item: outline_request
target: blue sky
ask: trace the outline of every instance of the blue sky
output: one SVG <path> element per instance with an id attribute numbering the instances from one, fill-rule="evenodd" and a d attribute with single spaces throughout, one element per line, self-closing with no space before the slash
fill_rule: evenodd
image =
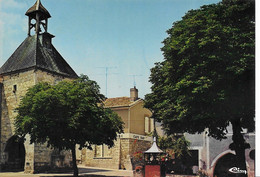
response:
<path id="1" fill-rule="evenodd" d="M 202 5 L 220 2 L 217 0 L 54 0 L 41 0 L 42 3 L 50 13 L 52 17 L 49 21 L 48 32 L 56 36 L 53 40 L 53 44 L 75 71 L 78 74 L 86 74 L 93 80 L 97 81 L 101 88 L 101 92 L 105 95 L 107 89 L 107 97 L 112 97 L 129 96 L 129 89 L 134 86 L 134 81 L 139 91 L 139 95 L 142 99 L 145 94 L 149 93 L 151 84 L 149 82 L 150 69 L 155 63 L 163 60 L 162 52 L 159 50 L 162 46 L 161 42 L 167 37 L 166 30 L 171 28 L 173 22 L 181 19 L 189 9 L 198 9 Z M 27 16 L 24 15 L 28 8 L 32 6 L 36 0 L 0 0 L 0 66 L 5 62 L 19 45 L 27 36 Z M 106 67 L 108 67 L 107 74 L 107 88 L 106 85 Z"/>

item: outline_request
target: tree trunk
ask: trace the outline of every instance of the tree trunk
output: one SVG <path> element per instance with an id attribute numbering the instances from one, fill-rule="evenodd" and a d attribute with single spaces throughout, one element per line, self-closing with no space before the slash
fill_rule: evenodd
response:
<path id="1" fill-rule="evenodd" d="M 245 153 L 245 149 L 249 147 L 247 147 L 248 144 L 246 143 L 244 138 L 241 132 L 242 130 L 240 123 L 240 119 L 231 121 L 233 131 L 233 135 L 232 137 L 233 143 L 230 145 L 230 149 L 235 151 L 236 155 L 236 164 L 233 165 L 238 168 L 239 172 L 238 170 L 237 176 L 242 177 L 247 177 L 248 175 L 246 165 Z M 246 174 L 242 172 L 246 170 Z"/>
<path id="2" fill-rule="evenodd" d="M 75 151 L 76 147 L 74 144 L 74 147 L 73 145 L 71 149 L 72 153 L 72 159 L 73 165 L 74 177 L 78 177 L 78 169 L 76 161 L 76 149 Z"/>

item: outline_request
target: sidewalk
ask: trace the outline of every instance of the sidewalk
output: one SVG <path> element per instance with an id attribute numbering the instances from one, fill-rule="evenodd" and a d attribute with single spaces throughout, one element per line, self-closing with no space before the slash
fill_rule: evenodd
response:
<path id="1" fill-rule="evenodd" d="M 108 176 L 113 177 L 133 177 L 133 171 L 125 170 L 118 170 L 112 169 L 98 168 L 82 166 L 78 166 L 79 170 L 79 176 L 82 177 L 104 177 Z M 33 174 L 26 174 L 23 172 L 5 172 L 1 173 L 0 171 L 0 177 L 71 177 L 73 176 L 73 172 L 67 173 L 55 173 L 57 174 L 52 173 L 48 174 L 49 173 Z"/>

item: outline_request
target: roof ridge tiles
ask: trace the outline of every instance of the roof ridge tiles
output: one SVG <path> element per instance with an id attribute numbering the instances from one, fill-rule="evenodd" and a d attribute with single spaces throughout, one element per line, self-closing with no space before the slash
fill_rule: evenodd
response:
<path id="1" fill-rule="evenodd" d="M 105 106 L 108 107 L 128 107 L 134 105 L 141 100 L 143 99 L 138 99 L 134 101 L 131 101 L 131 98 L 129 97 L 124 96 L 122 97 L 107 98 L 104 102 Z"/>

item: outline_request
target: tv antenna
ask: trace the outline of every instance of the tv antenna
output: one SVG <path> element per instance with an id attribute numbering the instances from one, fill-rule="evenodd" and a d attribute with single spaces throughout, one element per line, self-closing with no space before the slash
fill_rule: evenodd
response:
<path id="1" fill-rule="evenodd" d="M 116 68 L 118 67 L 96 67 L 99 68 L 105 69 L 105 73 L 106 81 L 105 85 L 106 83 L 105 87 L 106 85 L 105 91 L 105 95 L 107 98 L 107 84 L 108 78 L 108 74 L 119 74 L 117 73 L 108 73 L 109 69 Z"/>
<path id="2" fill-rule="evenodd" d="M 141 74 L 137 75 L 133 74 L 134 75 L 130 75 L 128 76 L 133 76 L 133 82 L 135 88 L 136 86 L 136 76 L 143 76 Z"/>

